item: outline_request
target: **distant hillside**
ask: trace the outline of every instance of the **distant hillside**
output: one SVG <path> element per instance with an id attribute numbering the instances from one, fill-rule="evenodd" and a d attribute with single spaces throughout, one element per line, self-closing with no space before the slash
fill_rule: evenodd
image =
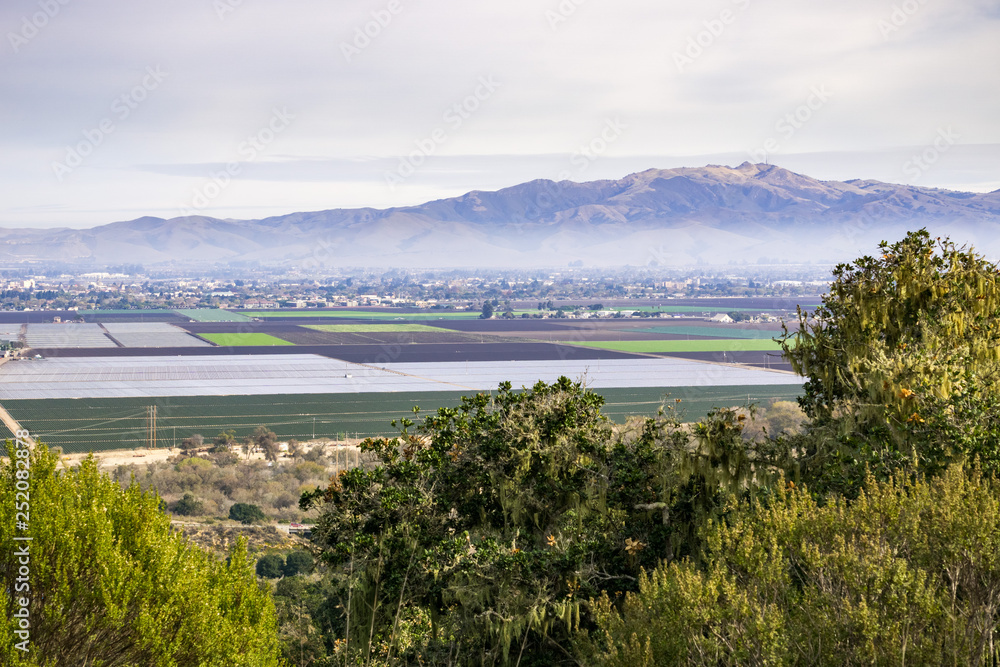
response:
<path id="1" fill-rule="evenodd" d="M 778 167 L 747 162 L 735 168 L 720 166 L 643 171 L 618 179 L 582 183 L 536 180 L 493 192 L 477 191 L 416 206 L 386 209 L 337 209 L 242 221 L 193 216 L 169 219 L 147 217 L 85 229 L 0 229 L 0 261 L 38 259 L 101 265 L 123 263 L 161 264 L 252 263 L 293 265 L 308 269 L 342 266 L 399 267 L 556 267 L 578 262 L 585 266 L 723 264 L 731 261 L 755 263 L 783 259 L 820 262 L 844 261 L 871 250 L 879 240 L 901 238 L 905 230 L 926 227 L 935 235 L 949 235 L 993 257 L 1000 256 L 1000 191 L 977 194 L 868 181 L 820 181 Z"/>

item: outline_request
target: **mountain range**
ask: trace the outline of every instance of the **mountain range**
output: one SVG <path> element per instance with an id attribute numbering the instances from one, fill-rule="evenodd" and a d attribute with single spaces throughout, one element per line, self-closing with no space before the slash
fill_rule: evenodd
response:
<path id="1" fill-rule="evenodd" d="M 125 263 L 159 265 L 253 264 L 294 266 L 306 270 L 340 267 L 400 268 L 614 266 L 679 266 L 700 264 L 801 262 L 832 263 L 874 253 L 879 240 L 895 240 L 917 227 L 974 247 L 994 260 L 1000 253 L 1000 192 L 970 193 L 865 180 L 821 181 L 776 166 L 746 162 L 737 167 L 715 166 L 642 171 L 620 179 L 583 182 L 536 180 L 495 191 L 476 191 L 411 207 L 336 209 L 249 220 L 220 219 L 198 215 L 167 219 L 147 217 L 84 229 L 0 229 L 0 260 L 7 264 L 26 261 L 57 262 L 97 267 Z"/>

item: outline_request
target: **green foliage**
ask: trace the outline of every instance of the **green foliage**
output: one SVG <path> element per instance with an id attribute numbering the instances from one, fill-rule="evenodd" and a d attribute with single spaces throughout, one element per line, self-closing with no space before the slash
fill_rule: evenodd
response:
<path id="1" fill-rule="evenodd" d="M 213 453 L 226 453 L 231 452 L 232 448 L 237 444 L 237 436 L 235 431 L 233 429 L 222 431 L 213 439 L 213 446 L 210 451 Z"/>
<path id="2" fill-rule="evenodd" d="M 707 531 L 707 557 L 703 568 L 686 561 L 661 566 L 641 578 L 638 593 L 627 593 L 616 607 L 606 594 L 593 605 L 600 631 L 580 643 L 581 654 L 591 661 L 609 665 L 695 665 L 996 664 L 1000 654 L 997 644 L 997 601 L 1000 597 L 1000 493 L 995 482 L 954 466 L 936 479 L 914 481 L 904 476 L 881 483 L 869 475 L 858 498 L 850 503 L 840 500 L 820 507 L 805 490 L 780 489 L 768 500 L 747 505 Z"/>
<path id="3" fill-rule="evenodd" d="M 176 465 L 176 470 L 182 472 L 186 470 L 191 471 L 199 470 L 202 471 L 213 468 L 211 460 L 196 456 L 180 460 Z"/>
<path id="4" fill-rule="evenodd" d="M 40 444 L 30 454 L 30 612 L 31 649 L 26 659 L 14 648 L 13 595 L 25 595 L 6 586 L 0 588 L 0 665 L 182 666 L 278 665 L 274 603 L 258 587 L 243 543 L 238 545 L 224 564 L 171 531 L 169 518 L 160 511 L 158 495 L 142 492 L 136 484 L 124 489 L 99 470 L 91 457 L 75 468 L 59 468 L 58 457 Z M 0 578 L 12 585 L 21 564 L 14 552 L 25 543 L 14 541 L 16 496 L 16 461 L 0 463 Z"/>
<path id="5" fill-rule="evenodd" d="M 313 558 L 308 552 L 302 551 L 293 551 L 287 555 L 282 571 L 283 576 L 290 577 L 303 573 L 307 573 L 312 569 L 313 563 Z"/>
<path id="6" fill-rule="evenodd" d="M 742 418 L 732 411 L 720 411 L 692 430 L 667 417 L 642 421 L 627 429 L 617 429 L 599 412 L 604 399 L 563 378 L 516 393 L 507 382 L 494 397 L 483 394 L 465 399 L 461 406 L 425 417 L 415 436 L 407 431 L 414 424 L 406 419 L 399 439 L 365 441 L 362 448 L 376 456 L 378 465 L 342 472 L 329 488 L 303 496 L 303 506 L 318 505 L 322 511 L 312 537 L 323 549 L 321 560 L 330 569 L 338 606 L 336 655 L 348 664 L 377 657 L 412 662 L 423 660 L 494 663 L 551 664 L 570 659 L 569 638 L 577 628 L 590 622 L 583 601 L 604 591 L 614 593 L 634 589 L 642 567 L 652 568 L 662 559 L 696 552 L 696 525 L 725 510 L 727 492 L 745 492 L 767 476 L 762 452 L 742 438 Z"/>
<path id="7" fill-rule="evenodd" d="M 264 578 L 274 579 L 282 577 L 282 571 L 284 567 L 284 558 L 278 554 L 267 554 L 258 559 L 256 566 L 256 572 L 257 576 Z"/>
<path id="8" fill-rule="evenodd" d="M 174 513 L 185 516 L 195 516 L 204 514 L 204 507 L 203 503 L 199 501 L 190 493 L 186 493 L 182 498 L 175 503 L 173 509 Z"/>
<path id="9" fill-rule="evenodd" d="M 229 519 L 238 521 L 244 524 L 249 524 L 266 521 L 267 518 L 259 506 L 245 503 L 236 503 L 230 507 L 229 514 Z"/>
<path id="10" fill-rule="evenodd" d="M 881 244 L 881 258 L 863 257 L 852 264 L 837 266 L 829 294 L 814 314 L 801 313 L 797 332 L 786 332 L 783 349 L 796 371 L 809 378 L 801 405 L 813 420 L 811 437 L 799 443 L 811 476 L 822 488 L 849 490 L 857 488 L 865 463 L 882 479 L 899 467 L 912 464 L 931 474 L 954 462 L 979 457 L 986 471 L 1000 472 L 1000 275 L 997 266 L 947 240 L 934 241 L 924 229 L 894 244 Z"/>
<path id="11" fill-rule="evenodd" d="M 323 629 L 337 626 L 338 611 L 335 607 L 336 597 L 327 580 L 311 581 L 301 576 L 290 576 L 279 580 L 275 587 L 274 598 L 279 620 L 279 635 L 281 640 L 283 656 L 289 665 L 326 665 L 337 664 L 336 658 L 326 659 L 335 649 L 327 643 Z"/>

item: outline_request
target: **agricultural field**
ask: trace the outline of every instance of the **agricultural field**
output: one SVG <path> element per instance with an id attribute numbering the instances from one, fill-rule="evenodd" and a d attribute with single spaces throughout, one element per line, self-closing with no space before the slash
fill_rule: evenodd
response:
<path id="1" fill-rule="evenodd" d="M 636 332 L 659 334 L 674 336 L 692 336 L 713 338 L 770 340 L 781 335 L 781 329 L 757 329 L 741 328 L 734 326 L 717 327 L 699 326 L 659 326 L 632 330 Z"/>
<path id="2" fill-rule="evenodd" d="M 654 416 L 661 406 L 673 411 L 682 421 L 693 422 L 702 418 L 713 409 L 744 406 L 752 403 L 764 407 L 775 401 L 795 401 L 802 393 L 802 385 L 736 385 L 732 386 L 694 386 L 663 388 L 611 388 L 594 390 L 605 398 L 603 413 L 619 423 L 631 416 Z"/>
<path id="3" fill-rule="evenodd" d="M 35 438 L 72 452 L 146 447 L 149 435 L 148 406 L 157 406 L 156 437 L 158 446 L 168 447 L 178 445 L 186 437 L 198 433 L 209 439 L 221 431 L 233 428 L 240 437 L 250 434 L 257 425 L 266 425 L 280 437 L 306 440 L 314 437 L 336 437 L 342 434 L 376 435 L 393 433 L 390 420 L 406 415 L 415 404 L 456 405 L 461 394 L 454 392 L 438 395 L 415 392 L 408 394 L 341 394 L 155 397 L 124 399 L 99 398 L 4 401 L 3 405 Z"/>
<path id="4" fill-rule="evenodd" d="M 416 321 L 446 319 L 477 319 L 481 313 L 472 311 L 451 311 L 445 310 L 412 312 L 384 309 L 372 311 L 348 310 L 271 311 L 257 311 L 241 312 L 241 314 L 249 318 L 276 319 L 296 318 L 366 320 L 412 320 Z"/>
<path id="5" fill-rule="evenodd" d="M 650 356 L 659 356 L 675 359 L 687 359 L 712 363 L 735 364 L 749 368 L 761 368 L 769 370 L 779 370 L 787 372 L 792 372 L 791 364 L 782 358 L 779 351 L 727 351 L 705 352 L 673 352 L 666 353 L 649 353 Z"/>
<path id="6" fill-rule="evenodd" d="M 568 329 L 585 328 L 589 329 L 595 326 L 610 326 L 616 323 L 628 324 L 628 320 L 603 320 L 549 319 L 518 318 L 512 319 L 495 319 L 485 320 L 476 318 L 465 320 L 443 320 L 435 323 L 434 326 L 444 329 L 473 333 L 491 333 L 500 334 L 514 332 L 526 332 L 563 331 Z"/>
<path id="7" fill-rule="evenodd" d="M 249 346 L 271 346 L 275 345 L 288 346 L 295 345 L 293 343 L 271 335 L 263 333 L 204 333 L 201 337 L 217 345 L 226 347 Z"/>
<path id="8" fill-rule="evenodd" d="M 633 414 L 653 415 L 667 397 L 686 419 L 697 419 L 713 407 L 793 398 L 801 392 L 802 379 L 791 374 L 772 338 L 779 333 L 774 323 L 721 324 L 689 315 L 759 307 L 721 300 L 708 304 L 690 303 L 646 308 L 685 316 L 654 318 L 526 318 L 481 320 L 475 311 L 345 310 L 250 311 L 240 314 L 214 309 L 85 313 L 89 324 L 52 330 L 54 347 L 31 347 L 41 358 L 7 364 L 0 370 L 0 401 L 35 434 L 70 451 L 144 446 L 149 435 L 146 407 L 157 406 L 157 441 L 174 443 L 196 432 L 208 438 L 231 427 L 243 434 L 264 423 L 284 438 L 319 436 L 390 434 L 392 419 L 407 415 L 414 404 L 429 408 L 455 405 L 464 394 L 494 390 L 507 379 L 516 387 L 554 381 L 560 374 L 581 381 L 607 398 L 607 414 L 618 420 Z M 13 313 L 0 320 L 17 329 L 23 322 L 50 322 L 54 313 Z M 95 348 L 65 346 L 80 343 L 85 332 L 90 339 L 126 346 Z M 184 347 L 199 340 L 211 342 L 200 347 Z"/>
<path id="9" fill-rule="evenodd" d="M 486 342 L 486 338 L 499 342 L 504 341 L 498 337 L 458 333 L 429 327 L 425 330 L 411 332 L 399 331 L 385 331 L 355 332 L 319 331 L 303 327 L 297 327 L 293 330 L 282 332 L 279 337 L 299 345 L 368 345 L 373 344 L 394 346 L 399 345 L 423 345 Z"/>
<path id="10" fill-rule="evenodd" d="M 164 309 L 108 309 L 94 310 L 90 309 L 77 311 L 79 315 L 89 316 L 90 315 L 98 316 L 111 315 L 115 316 L 120 315 L 138 316 L 147 315 L 158 315 L 175 313 L 178 311 L 171 309 Z"/>
<path id="11" fill-rule="evenodd" d="M 125 321 L 134 322 L 180 321 L 192 320 L 209 322 L 218 321 L 232 322 L 249 321 L 247 317 L 227 310 L 214 308 L 176 309 L 124 309 L 82 310 L 67 314 L 70 318 L 78 316 L 82 317 L 88 322 L 121 322 Z M 48 321 L 51 321 L 51 316 L 61 314 L 57 312 L 51 312 Z M 66 316 L 61 317 L 65 320 L 69 318 Z"/>
<path id="12" fill-rule="evenodd" d="M 0 366 L 0 400 L 82 398 L 119 398 L 206 395 L 303 394 L 432 391 L 490 391 L 506 380 L 517 386 L 530 386 L 539 380 L 551 383 L 561 376 L 587 379 L 589 387 L 647 387 L 801 384 L 801 379 L 793 375 L 681 359 L 645 357 L 594 359 L 564 357 L 559 359 L 464 361 L 434 360 L 401 363 L 390 356 L 356 363 L 310 354 L 195 356 L 69 357 L 18 361 Z"/>
<path id="13" fill-rule="evenodd" d="M 773 340 L 739 339 L 705 339 L 701 340 L 670 340 L 648 341 L 586 341 L 573 343 L 574 345 L 627 352 L 640 353 L 698 352 L 747 351 L 781 351 L 781 345 Z"/>
<path id="14" fill-rule="evenodd" d="M 26 345 L 31 347 L 74 348 L 113 348 L 117 346 L 115 342 L 107 336 L 103 328 L 97 324 L 69 322 L 56 324 L 28 324 L 25 335 Z"/>
<path id="15" fill-rule="evenodd" d="M 155 435 L 158 448 L 178 446 L 183 439 L 197 433 L 209 440 L 223 430 L 234 429 L 239 437 L 249 435 L 257 425 L 266 425 L 282 439 L 298 439 L 385 436 L 397 434 L 390 421 L 413 416 L 411 410 L 418 405 L 425 414 L 441 407 L 455 407 L 469 391 L 233 396 L 200 396 L 118 399 L 103 398 L 23 400 L 3 401 L 3 405 L 37 439 L 68 453 L 146 447 L 150 440 L 148 406 L 157 406 Z M 616 422 L 623 422 L 628 416 L 654 416 L 662 404 L 675 409 L 680 417 L 695 421 L 713 408 L 743 405 L 749 400 L 764 404 L 774 400 L 792 400 L 802 391 L 799 385 L 759 385 L 720 387 L 702 386 L 663 388 L 610 388 L 596 391 L 606 398 L 604 413 Z"/>
<path id="16" fill-rule="evenodd" d="M 305 328 L 317 331 L 326 332 L 369 333 L 395 333 L 404 332 L 408 333 L 419 332 L 440 332 L 439 328 L 431 326 L 417 324 L 385 323 L 373 323 L 371 324 L 347 324 L 325 325 L 305 325 Z"/>
<path id="17" fill-rule="evenodd" d="M 217 334 L 266 334 L 300 346 L 353 345 L 398 345 L 484 342 L 488 339 L 495 342 L 505 342 L 502 338 L 480 334 L 464 334 L 445 329 L 417 324 L 367 324 L 303 326 L 285 322 L 249 322 L 245 323 L 191 323 L 182 325 L 186 331 L 204 338 Z"/>
<path id="18" fill-rule="evenodd" d="M 719 303 L 714 300 L 709 300 L 702 304 L 637 306 L 607 308 L 606 310 L 621 312 L 628 311 L 651 313 L 694 314 L 709 313 L 713 314 L 735 312 L 745 312 L 756 313 L 767 309 L 751 306 L 736 306 Z M 814 306 L 808 306 L 809 310 Z"/>
<path id="19" fill-rule="evenodd" d="M 244 315 L 226 310 L 221 309 L 203 308 L 197 309 L 180 309 L 174 312 L 199 322 L 240 322 L 249 321 L 248 317 Z"/>
<path id="20" fill-rule="evenodd" d="M 119 323 L 106 322 L 101 325 L 118 344 L 124 347 L 158 348 L 163 347 L 206 347 L 208 343 L 171 324 L 146 322 L 138 323 L 131 322 Z"/>
<path id="21" fill-rule="evenodd" d="M 122 358 L 152 355 L 190 359 L 200 357 L 237 358 L 241 356 L 269 356 L 309 354 L 356 363 L 447 361 L 458 362 L 504 360 L 637 358 L 639 355 L 616 351 L 540 342 L 495 342 L 486 337 L 477 336 L 471 341 L 442 344 L 402 344 L 398 342 L 332 345 L 276 345 L 223 347 L 219 346 L 163 348 L 53 349 L 31 349 L 46 358 Z M 348 334 L 325 334 L 329 336 L 339 336 Z M 419 336 L 423 334 L 407 334 L 407 336 Z"/>

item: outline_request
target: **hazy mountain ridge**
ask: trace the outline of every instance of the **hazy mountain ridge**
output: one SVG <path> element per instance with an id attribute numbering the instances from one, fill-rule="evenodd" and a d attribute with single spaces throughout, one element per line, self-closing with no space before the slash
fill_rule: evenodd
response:
<path id="1" fill-rule="evenodd" d="M 862 180 L 821 181 L 771 165 L 745 163 L 735 168 L 719 166 L 642 171 L 620 179 L 579 183 L 536 180 L 495 191 L 473 191 L 457 197 L 390 209 L 337 209 L 242 221 L 193 216 L 170 219 L 147 217 L 85 229 L 0 229 L 0 259 L 11 261 L 38 259 L 104 265 L 124 262 L 148 264 L 253 262 L 301 265 L 304 269 L 341 266 L 401 267 L 558 266 L 577 261 L 589 266 L 747 262 L 782 258 L 820 262 L 841 261 L 871 250 L 879 240 L 900 237 L 905 230 L 926 227 L 937 235 L 949 235 L 995 258 L 1000 250 L 1000 191 L 978 194 Z"/>

